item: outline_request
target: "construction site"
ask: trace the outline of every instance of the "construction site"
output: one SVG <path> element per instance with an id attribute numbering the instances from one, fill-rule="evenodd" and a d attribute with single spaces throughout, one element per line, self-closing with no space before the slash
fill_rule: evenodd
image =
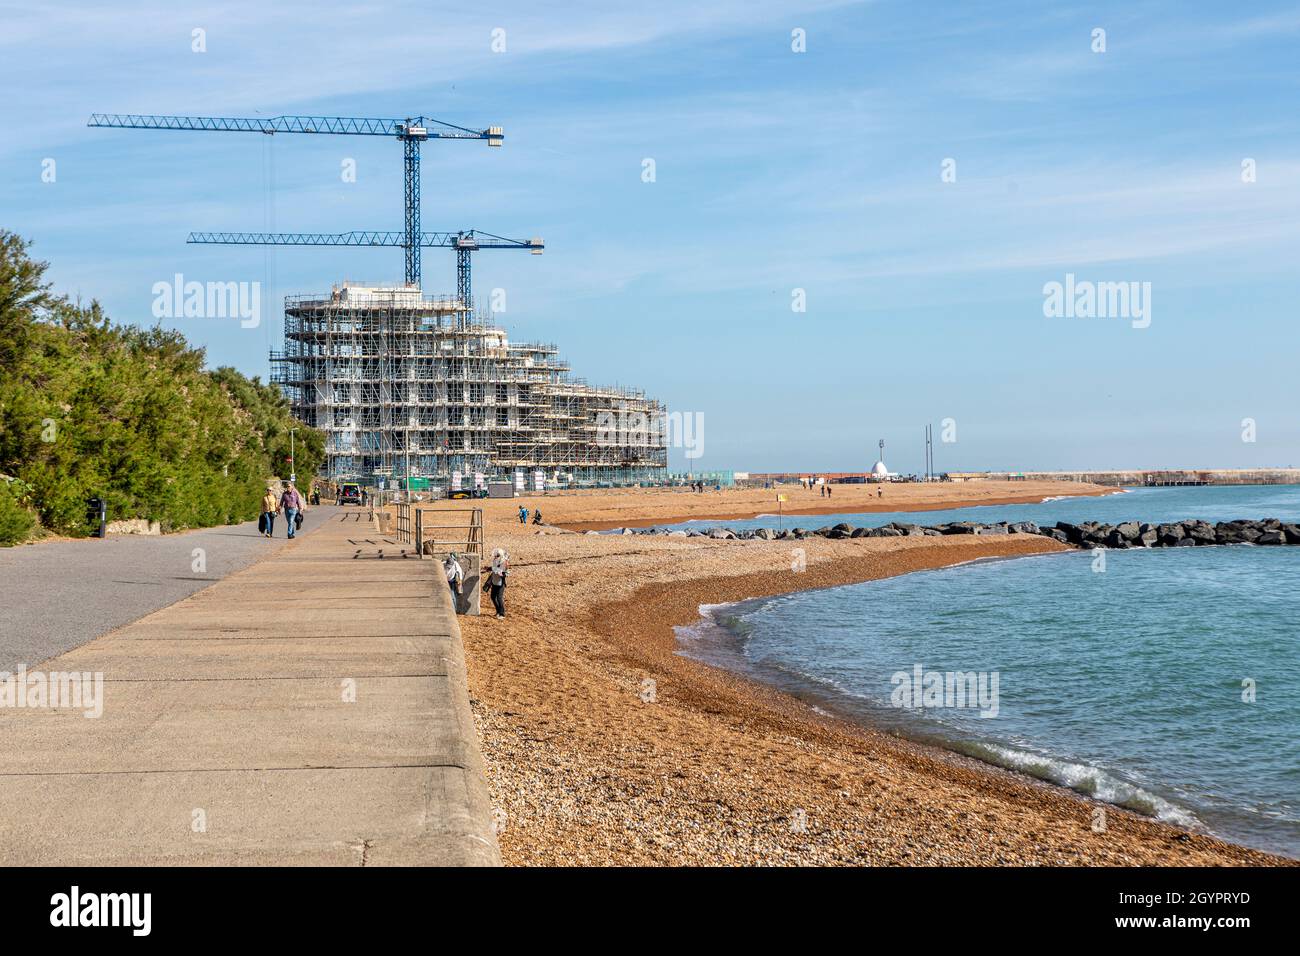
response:
<path id="1" fill-rule="evenodd" d="M 657 483 L 667 480 L 666 408 L 640 391 L 591 385 L 572 377 L 553 344 L 509 343 L 506 332 L 475 312 L 471 278 L 472 254 L 489 249 L 517 249 L 536 255 L 544 250 L 542 239 L 514 240 L 477 230 L 421 232 L 421 146 L 431 141 L 469 141 L 500 148 L 505 136 L 500 126 L 475 129 L 420 115 L 403 119 L 325 116 L 223 117 L 96 113 L 88 126 L 124 129 L 382 137 L 402 143 L 404 230 L 326 233 L 193 232 L 189 244 L 402 248 L 404 257 L 404 281 L 388 285 L 344 283 L 327 294 L 286 297 L 283 348 L 270 354 L 271 381 L 282 389 L 299 421 L 326 433 L 326 478 L 383 486 L 389 479 L 408 488 L 430 486 L 446 491 L 474 490 L 508 481 L 516 490 Z M 456 294 L 425 295 L 421 278 L 421 249 L 426 247 L 449 249 L 456 253 Z"/>
<path id="2" fill-rule="evenodd" d="M 462 297 L 424 295 L 418 287 L 379 287 L 344 284 L 325 295 L 290 297 L 285 304 L 285 350 L 272 353 L 272 380 L 288 395 L 295 417 L 326 434 L 327 471 L 331 478 L 430 477 L 453 488 L 508 479 L 514 487 L 595 486 L 659 482 L 666 478 L 667 461 L 663 435 L 652 425 L 665 417 L 665 407 L 636 390 L 592 386 L 571 377 L 554 344 L 509 342 L 506 331 L 472 315 Z"/>

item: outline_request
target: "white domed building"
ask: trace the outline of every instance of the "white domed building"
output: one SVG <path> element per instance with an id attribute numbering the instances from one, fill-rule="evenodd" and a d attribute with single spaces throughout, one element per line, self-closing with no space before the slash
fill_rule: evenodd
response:
<path id="1" fill-rule="evenodd" d="M 885 442 L 882 438 L 878 443 L 879 451 L 879 456 L 868 477 L 868 481 L 880 483 L 890 480 L 891 475 L 883 459 Z"/>

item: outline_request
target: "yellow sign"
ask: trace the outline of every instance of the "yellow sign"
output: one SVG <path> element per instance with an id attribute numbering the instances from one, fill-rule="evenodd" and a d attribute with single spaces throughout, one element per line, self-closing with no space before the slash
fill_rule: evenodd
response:
<path id="1" fill-rule="evenodd" d="M 788 500 L 786 495 L 782 494 L 778 494 L 777 499 L 780 503 Z"/>

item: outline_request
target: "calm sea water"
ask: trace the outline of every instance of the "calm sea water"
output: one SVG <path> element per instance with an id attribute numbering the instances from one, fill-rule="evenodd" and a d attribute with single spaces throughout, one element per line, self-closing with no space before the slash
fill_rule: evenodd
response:
<path id="1" fill-rule="evenodd" d="M 829 711 L 1051 780 L 1095 797 L 1252 846 L 1300 858 L 1300 556 L 1300 548 L 1230 547 L 1106 552 L 1104 571 L 1097 571 L 1093 553 L 1076 552 L 985 562 L 860 584 L 712 608 L 700 624 L 680 630 L 682 652 L 777 685 Z M 1073 518 L 1288 516 L 1283 489 L 1195 489 L 1140 492 L 1138 510 L 1074 512 Z M 924 672 L 981 672 L 998 675 L 996 716 L 981 717 L 978 707 L 900 707 L 898 673 L 912 675 L 919 664 Z"/>
<path id="2" fill-rule="evenodd" d="M 1112 523 L 1128 520 L 1159 522 L 1198 518 L 1213 522 L 1240 518 L 1273 517 L 1289 521 L 1300 520 L 1300 485 L 1276 485 L 1268 486 L 1217 486 L 1132 489 L 1103 497 L 1062 498 L 1034 504 L 987 506 L 917 512 L 845 513 L 822 515 L 786 515 L 782 525 L 810 529 L 846 522 L 855 526 L 874 527 L 897 521 L 931 525 L 964 520 L 986 523 L 1005 521 L 1032 521 L 1042 524 L 1091 520 Z M 714 519 L 698 519 L 662 527 L 687 530 L 723 526 L 737 530 L 746 528 L 777 527 L 776 513 L 752 519 L 721 521 Z M 888 501 L 889 489 L 886 485 L 884 501 Z"/>

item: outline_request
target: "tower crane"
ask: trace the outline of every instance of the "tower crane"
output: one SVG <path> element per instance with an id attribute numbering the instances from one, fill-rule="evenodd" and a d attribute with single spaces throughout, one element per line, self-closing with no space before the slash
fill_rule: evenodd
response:
<path id="1" fill-rule="evenodd" d="M 233 118 L 165 115 L 94 113 L 87 126 L 129 129 L 246 132 L 274 135 L 279 133 L 383 136 L 395 138 L 403 144 L 404 164 L 404 229 L 399 243 L 405 253 L 405 283 L 419 287 L 421 274 L 420 251 L 423 237 L 420 226 L 420 145 L 430 139 L 483 140 L 491 147 L 501 147 L 504 136 L 502 128 L 497 126 L 476 130 L 423 116 L 400 119 L 302 116 L 291 115 L 263 118 Z"/>
<path id="2" fill-rule="evenodd" d="M 285 246 L 291 245 L 326 246 L 405 246 L 406 238 L 403 233 L 376 231 L 354 231 L 343 233 L 271 233 L 193 232 L 186 241 L 192 244 L 243 244 Z M 457 292 L 464 314 L 472 314 L 471 254 L 482 249 L 526 249 L 536 256 L 543 252 L 544 244 L 541 238 L 514 240 L 482 231 L 470 229 L 456 232 L 420 233 L 419 246 L 430 248 L 454 248 L 457 255 Z"/>

